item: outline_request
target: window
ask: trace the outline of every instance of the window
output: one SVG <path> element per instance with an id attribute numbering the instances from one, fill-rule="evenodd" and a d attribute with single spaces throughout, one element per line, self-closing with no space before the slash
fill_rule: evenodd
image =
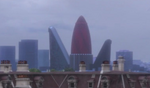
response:
<path id="1" fill-rule="evenodd" d="M 89 85 L 89 87 L 93 87 L 93 83 L 90 82 Z"/>
<path id="2" fill-rule="evenodd" d="M 140 84 L 142 88 L 147 88 L 147 80 L 145 79 L 143 80 L 142 81 L 141 79 Z"/>
<path id="3" fill-rule="evenodd" d="M 105 81 L 103 84 L 103 88 L 107 88 L 107 83 Z"/>
<path id="4" fill-rule="evenodd" d="M 101 88 L 109 88 L 109 77 L 107 76 L 103 76 L 101 80 Z"/>
<path id="5" fill-rule="evenodd" d="M 136 80 L 129 78 L 129 80 L 130 88 L 135 88 L 135 86 Z"/>
<path id="6" fill-rule="evenodd" d="M 70 87 L 74 87 L 74 83 L 70 83 Z"/>
<path id="7" fill-rule="evenodd" d="M 93 88 L 94 84 L 94 79 L 93 78 L 87 81 L 88 83 L 88 88 Z"/>
<path id="8" fill-rule="evenodd" d="M 68 88 L 77 88 L 77 83 L 78 81 L 76 77 L 75 76 L 72 76 L 68 77 L 68 81 L 67 79 L 68 83 Z"/>

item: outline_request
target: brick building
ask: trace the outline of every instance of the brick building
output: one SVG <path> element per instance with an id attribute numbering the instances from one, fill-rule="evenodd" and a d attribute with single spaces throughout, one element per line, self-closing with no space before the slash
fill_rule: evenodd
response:
<path id="1" fill-rule="evenodd" d="M 17 65 L 17 70 L 16 72 L 12 72 L 10 62 L 8 61 L 2 61 L 0 65 L 0 88 L 150 88 L 150 74 L 146 73 L 142 73 L 130 72 L 120 71 L 124 69 L 120 69 L 123 68 L 123 64 L 120 66 L 122 66 L 121 68 L 119 65 L 121 64 L 118 64 L 118 69 L 119 70 L 116 69 L 117 65 L 116 61 L 114 62 L 113 69 L 111 72 L 109 69 L 109 63 L 108 61 L 104 61 L 102 65 L 102 71 L 90 72 L 86 72 L 85 70 L 85 66 L 86 66 L 84 62 L 82 62 L 79 64 L 80 68 L 80 72 L 47 72 L 43 73 L 29 72 L 28 69 L 28 65 L 26 61 L 19 61 Z M 118 62 L 119 63 L 124 61 L 122 57 L 122 61 L 120 57 L 120 62 L 119 61 L 118 59 Z"/>

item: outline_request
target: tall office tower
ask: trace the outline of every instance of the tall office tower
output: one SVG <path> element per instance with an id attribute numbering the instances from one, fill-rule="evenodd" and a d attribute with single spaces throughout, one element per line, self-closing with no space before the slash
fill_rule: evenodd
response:
<path id="1" fill-rule="evenodd" d="M 38 68 L 38 40 L 21 40 L 21 42 L 19 42 L 19 60 L 26 60 L 29 65 L 29 68 Z"/>
<path id="2" fill-rule="evenodd" d="M 87 70 L 91 70 L 91 66 L 93 61 L 92 58 L 93 60 L 93 55 L 91 53 L 91 40 L 89 30 L 88 25 L 86 21 L 83 16 L 80 16 L 77 21 L 75 25 L 72 39 L 71 51 L 70 60 L 70 65 L 74 70 L 78 71 L 79 69 L 79 65 L 80 61 L 84 61 L 86 64 Z"/>
<path id="3" fill-rule="evenodd" d="M 50 50 L 50 69 L 61 70 L 62 70 L 69 67 L 70 62 L 69 61 L 69 56 L 60 38 L 57 32 L 54 27 L 51 27 L 47 30 L 49 30 L 49 36 Z"/>
<path id="4" fill-rule="evenodd" d="M 95 63 L 94 61 L 93 67 L 95 70 L 96 71 L 100 70 L 101 68 L 101 66 L 102 62 L 106 60 L 110 62 L 111 46 L 111 42 L 113 42 L 109 39 L 107 39 L 104 43 L 97 57 L 96 58 Z"/>
<path id="5" fill-rule="evenodd" d="M 38 68 L 42 71 L 46 70 L 45 71 L 48 69 L 50 69 L 50 65 L 49 62 L 50 64 L 49 55 L 49 50 L 38 50 Z"/>
<path id="6" fill-rule="evenodd" d="M 0 60 L 9 60 L 12 65 L 12 70 L 15 71 L 16 71 L 16 67 L 15 56 L 15 46 L 0 46 Z"/>
<path id="7" fill-rule="evenodd" d="M 118 59 L 118 56 L 123 56 L 125 60 L 124 67 L 124 71 L 127 71 L 132 70 L 133 64 L 133 52 L 128 50 L 120 50 L 116 52 L 116 59 Z"/>

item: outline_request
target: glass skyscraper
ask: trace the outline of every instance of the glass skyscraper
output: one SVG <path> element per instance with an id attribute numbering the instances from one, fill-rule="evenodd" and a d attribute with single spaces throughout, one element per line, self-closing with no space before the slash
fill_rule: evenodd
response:
<path id="1" fill-rule="evenodd" d="M 46 68 L 51 69 L 49 68 L 50 66 L 49 62 L 50 64 L 49 56 L 49 50 L 38 50 L 38 67 L 41 71 L 43 69 L 41 68 Z"/>
<path id="2" fill-rule="evenodd" d="M 69 56 L 60 38 L 57 32 L 54 27 L 51 27 L 47 30 L 49 30 L 49 35 L 50 49 L 50 69 L 61 70 L 62 70 L 69 67 L 69 61 L 70 63 L 69 58 Z"/>
<path id="3" fill-rule="evenodd" d="M 15 55 L 15 46 L 0 46 L 0 61 L 3 60 L 9 60 L 12 65 L 12 70 L 15 71 L 16 70 L 16 66 Z"/>
<path id="4" fill-rule="evenodd" d="M 29 68 L 38 68 L 38 40 L 21 40 L 21 42 L 19 42 L 19 60 L 26 60 L 29 65 Z"/>

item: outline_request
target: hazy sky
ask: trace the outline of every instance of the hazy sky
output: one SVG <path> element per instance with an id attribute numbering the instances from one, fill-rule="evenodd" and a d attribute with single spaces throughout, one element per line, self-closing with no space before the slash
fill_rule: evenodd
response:
<path id="1" fill-rule="evenodd" d="M 133 59 L 140 59 L 146 62 L 146 61 L 150 62 L 150 0 L 0 0 L 0 45 L 9 45 L 16 46 L 16 50 L 18 51 L 18 42 L 22 39 L 38 39 L 39 43 L 39 49 L 49 49 L 48 30 L 48 26 L 54 26 L 57 30 L 68 53 L 70 55 L 71 47 L 71 41 L 74 27 L 75 23 L 80 15 L 84 16 L 88 24 L 90 32 L 92 43 L 92 52 L 94 56 L 98 56 L 97 55 L 103 44 L 106 39 L 112 39 L 111 61 L 115 59 L 115 51 L 127 49 L 128 50 L 133 51 Z M 15 57 L 18 58 L 18 56 Z"/>

